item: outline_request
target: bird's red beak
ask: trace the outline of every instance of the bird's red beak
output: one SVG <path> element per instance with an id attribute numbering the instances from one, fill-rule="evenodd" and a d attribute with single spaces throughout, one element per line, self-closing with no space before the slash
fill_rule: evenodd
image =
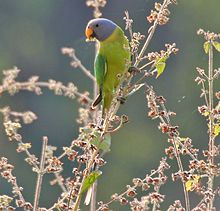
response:
<path id="1" fill-rule="evenodd" d="M 85 31 L 85 34 L 88 39 L 90 39 L 93 33 L 93 29 L 89 27 L 87 27 Z"/>

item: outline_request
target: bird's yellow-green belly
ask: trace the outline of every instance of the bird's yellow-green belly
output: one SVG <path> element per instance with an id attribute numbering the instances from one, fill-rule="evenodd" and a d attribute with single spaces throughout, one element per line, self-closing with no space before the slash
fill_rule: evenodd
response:
<path id="1" fill-rule="evenodd" d="M 104 91 L 111 91 L 111 92 L 115 90 L 119 84 L 121 79 L 122 78 L 124 73 L 128 70 L 128 64 L 130 59 L 129 52 L 122 46 L 117 46 L 117 44 L 112 45 L 110 44 L 109 44 L 106 49 L 102 49 L 102 54 L 106 57 L 107 63 L 107 70 L 103 83 L 103 87 Z"/>

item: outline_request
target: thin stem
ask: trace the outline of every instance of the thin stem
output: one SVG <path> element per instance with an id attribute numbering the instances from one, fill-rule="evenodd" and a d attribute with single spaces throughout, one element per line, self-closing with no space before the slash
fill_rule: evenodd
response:
<path id="1" fill-rule="evenodd" d="M 23 90 L 32 91 L 34 90 L 30 90 L 30 87 L 34 85 L 34 86 L 39 87 L 45 87 L 51 89 L 49 90 L 53 90 L 50 88 L 50 83 L 48 82 L 42 82 L 44 81 L 40 82 L 41 81 L 37 82 L 28 82 L 30 81 L 24 82 L 17 82 L 17 80 L 14 84 L 17 88 L 19 90 Z M 77 97 L 81 97 L 85 99 L 90 103 L 93 101 L 88 97 L 77 91 L 74 91 L 74 93 Z M 8 91 L 9 87 L 7 86 L 0 86 L 1 92 L 2 93 L 6 91 Z M 62 84 L 60 86 L 61 91 L 69 90 L 68 89 L 68 87 Z"/>
<path id="2" fill-rule="evenodd" d="M 132 22 L 129 21 L 131 21 L 132 21 L 129 16 L 129 12 L 127 10 L 125 11 L 126 23 L 126 29 L 130 30 L 129 31 L 130 39 L 134 38 L 133 37 L 132 23 L 131 25 Z M 129 22 L 130 23 L 127 23 L 128 20 Z"/>
<path id="3" fill-rule="evenodd" d="M 96 180 L 94 184 L 93 184 L 91 188 L 92 188 L 91 199 L 90 207 L 90 211 L 95 211 L 96 209 L 96 203 L 97 187 L 97 182 Z M 93 82 L 93 95 L 94 101 L 95 99 L 98 94 L 98 87 L 95 79 Z M 98 122 L 98 112 L 97 107 L 95 111 L 94 110 L 93 118 L 93 122 L 96 123 Z M 96 54 L 97 54 L 99 47 L 98 41 L 97 43 L 96 41 L 95 50 Z"/>
<path id="4" fill-rule="evenodd" d="M 77 211 L 80 204 L 80 203 L 82 196 L 81 191 L 84 183 L 89 174 L 89 172 L 92 167 L 94 163 L 94 161 L 99 151 L 99 149 L 96 149 L 93 153 L 90 160 L 89 161 L 87 168 L 84 170 L 84 174 L 82 179 L 81 184 L 76 200 L 74 207 L 72 210 L 73 211 Z M 103 126 L 103 137 L 106 132 L 109 126 L 109 120 L 108 116 L 107 116 L 104 121 Z"/>
<path id="5" fill-rule="evenodd" d="M 43 87 L 47 87 L 48 89 L 50 86 L 51 85 L 47 82 L 35 82 L 34 84 L 37 86 Z M 76 95 L 76 96 L 85 98 L 88 102 L 91 102 L 91 99 L 89 97 L 85 96 L 79 92 L 77 91 L 76 90 L 74 94 Z M 21 83 L 21 88 L 27 89 L 25 88 L 29 86 L 34 83 L 31 82 L 21 82 L 20 85 Z M 62 90 L 66 90 L 68 88 L 64 85 L 61 85 Z"/>
<path id="6" fill-rule="evenodd" d="M 151 61 L 139 68 L 141 70 L 154 63 L 156 61 L 152 60 L 154 61 Z"/>
<path id="7" fill-rule="evenodd" d="M 213 107 L 213 47 L 214 46 L 210 45 L 209 52 L 209 56 L 208 75 L 208 97 L 209 103 L 208 105 L 210 114 L 209 117 L 209 152 L 211 156 L 209 159 L 209 163 L 210 165 L 214 165 L 214 151 L 213 153 L 214 147 L 214 138 L 215 140 L 214 133 L 214 126 Z M 208 186 L 209 190 L 213 191 L 214 176 L 210 171 L 210 175 L 208 181 Z M 211 210 L 213 209 L 213 198 L 209 200 L 208 206 L 208 210 L 212 211 Z"/>
<path id="8" fill-rule="evenodd" d="M 174 148 L 177 161 L 178 166 L 181 172 L 185 171 L 183 169 L 183 167 L 182 162 L 179 153 L 178 155 L 178 151 L 176 145 L 176 137 L 174 137 L 174 145 L 173 143 Z M 186 207 L 186 211 L 190 211 L 190 204 L 188 191 L 186 190 L 186 186 L 183 180 L 182 183 L 183 189 L 184 191 L 184 195 Z"/>
<path id="9" fill-rule="evenodd" d="M 62 177 L 58 174 L 60 173 L 55 172 L 54 174 L 57 182 L 62 190 L 63 192 L 67 192 L 67 190 L 62 181 L 60 177 Z"/>
<path id="10" fill-rule="evenodd" d="M 81 62 L 75 54 L 75 52 L 73 52 L 71 56 L 72 56 L 73 60 L 76 62 L 78 67 L 82 70 L 85 75 L 94 81 L 97 80 L 95 78 L 91 73 Z"/>
<path id="11" fill-rule="evenodd" d="M 150 42 L 152 38 L 158 24 L 157 19 L 154 23 L 150 32 L 145 43 L 144 44 L 144 45 L 141 50 L 141 51 L 136 60 L 134 66 L 137 67 L 140 62 L 142 57 Z"/>
<path id="12" fill-rule="evenodd" d="M 155 31 L 158 24 L 158 20 L 157 18 L 154 22 L 153 26 L 151 27 L 150 32 L 140 52 L 135 62 L 134 66 L 137 67 L 141 60 L 141 59 L 145 52 L 153 36 Z M 164 9 L 164 8 L 167 4 L 168 0 L 164 0 L 163 5 L 162 5 L 158 14 L 158 18 L 162 12 Z"/>
<path id="13" fill-rule="evenodd" d="M 202 81 L 202 87 L 204 94 L 205 100 L 207 107 L 209 105 L 208 100 L 206 89 L 204 81 Z"/>
<path id="14" fill-rule="evenodd" d="M 84 183 L 87 177 L 88 177 L 89 171 L 91 168 L 94 162 L 95 158 L 98 153 L 98 149 L 96 150 L 95 150 L 88 164 L 88 166 L 85 170 L 85 173 L 82 179 L 81 184 L 76 200 L 74 207 L 72 210 L 73 211 L 77 211 L 80 204 L 80 203 L 82 196 L 81 191 Z"/>
<path id="15" fill-rule="evenodd" d="M 179 170 L 182 172 L 184 171 L 183 168 L 182 162 L 179 154 L 178 151 L 176 144 L 176 143 L 178 139 L 178 137 L 176 136 L 172 137 L 174 138 L 174 143 L 173 143 L 175 155 L 177 162 Z M 182 183 L 182 184 L 184 192 L 185 203 L 186 207 L 186 211 L 190 211 L 190 204 L 188 191 L 186 190 L 186 186 L 183 180 Z M 169 115 L 166 114 L 168 113 L 166 108 L 164 104 L 161 104 L 161 106 L 165 112 L 165 118 L 168 124 L 170 125 L 170 120 Z M 165 122 L 163 118 L 161 116 L 160 119 L 162 119 L 163 122 Z"/>
<path id="16" fill-rule="evenodd" d="M 156 211 L 157 207 L 157 203 L 155 201 L 153 205 L 152 211 Z M 158 190 L 157 189 L 156 193 L 159 193 L 159 187 Z"/>
<path id="17" fill-rule="evenodd" d="M 90 207 L 90 211 L 95 211 L 96 209 L 96 202 L 97 188 L 98 185 L 97 180 L 96 180 L 93 185 L 92 188 L 91 202 Z"/>
<path id="18" fill-rule="evenodd" d="M 127 88 L 129 89 L 125 91 L 129 92 L 127 93 L 129 94 L 134 88 L 135 90 L 135 86 L 139 84 L 146 78 L 151 74 L 153 74 L 154 70 L 154 69 L 153 65 L 149 70 L 145 72 L 143 76 L 137 80 L 134 84 Z"/>
<path id="19" fill-rule="evenodd" d="M 177 136 L 175 141 L 178 142 L 178 143 L 183 149 L 187 151 L 187 153 L 193 160 L 198 161 L 198 160 L 191 152 L 187 147 L 182 144 L 178 137 Z"/>
<path id="20" fill-rule="evenodd" d="M 48 211 L 52 211 L 56 209 L 59 210 L 58 206 L 59 208 L 59 204 L 60 205 L 69 197 L 69 193 L 65 192 L 64 191 L 65 194 L 62 198 L 57 201 L 57 203 L 53 203 L 55 204 L 50 208 L 49 207 Z"/>
<path id="21" fill-rule="evenodd" d="M 37 211 L 39 202 L 40 195 L 42 186 L 42 182 L 44 173 L 45 160 L 47 144 L 48 143 L 48 139 L 47 137 L 43 137 L 42 150 L 41 154 L 40 169 L 39 169 L 37 181 L 36 186 L 35 192 L 34 203 L 33 211 Z"/>
<path id="22" fill-rule="evenodd" d="M 155 174 L 159 173 L 160 169 L 160 165 L 157 170 L 153 171 L 149 176 L 150 177 L 154 176 Z M 119 194 L 117 198 L 121 198 L 122 197 L 126 194 L 127 194 L 128 190 L 125 190 L 125 191 L 120 194 Z M 114 199 L 112 199 L 103 205 L 108 205 L 115 201 L 117 199 L 112 198 Z M 134 185 L 130 188 L 134 189 L 138 186 L 137 183 L 136 185 Z M 99 211 L 101 210 L 101 207 L 100 207 L 96 210 Z M 143 182 L 146 182 L 146 177 L 144 180 L 143 178 Z"/>

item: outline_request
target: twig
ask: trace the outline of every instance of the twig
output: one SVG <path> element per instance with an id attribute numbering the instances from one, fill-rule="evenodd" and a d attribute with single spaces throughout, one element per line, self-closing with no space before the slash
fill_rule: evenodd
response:
<path id="1" fill-rule="evenodd" d="M 89 97 L 79 92 L 78 92 L 76 87 L 69 87 L 64 85 L 60 82 L 52 80 L 51 80 L 47 82 L 39 81 L 34 82 L 30 81 L 20 82 L 14 81 L 13 86 L 13 90 L 16 86 L 16 91 L 12 93 L 12 95 L 16 93 L 21 90 L 25 90 L 34 92 L 38 95 L 42 94 L 40 87 L 45 87 L 49 89 L 50 90 L 54 91 L 56 95 L 62 95 L 67 96 L 71 98 L 75 98 L 73 97 L 76 96 L 84 99 L 91 103 L 92 101 Z M 0 85 L 0 94 L 1 94 L 6 91 L 7 91 L 11 94 L 10 92 L 11 86 L 9 85 Z"/>
<path id="2" fill-rule="evenodd" d="M 187 147 L 182 144 L 178 137 L 176 137 L 175 140 L 176 143 L 177 141 L 179 145 L 185 150 L 186 150 L 187 153 L 193 160 L 198 161 L 198 160 L 191 152 Z"/>
<path id="3" fill-rule="evenodd" d="M 206 89 L 205 84 L 203 80 L 201 80 L 202 87 L 205 99 L 206 105 L 208 106 L 209 105 L 208 100 Z"/>
<path id="4" fill-rule="evenodd" d="M 50 83 L 48 82 L 36 82 L 35 85 L 38 86 L 42 87 L 46 87 L 50 89 Z M 88 102 L 92 102 L 92 101 L 89 97 L 85 96 L 81 93 L 77 91 L 74 92 L 74 93 L 76 96 L 85 98 Z M 26 87 L 30 86 L 31 84 L 32 86 L 32 82 L 20 82 L 21 88 L 26 90 Z M 59 87 L 63 90 L 67 90 L 68 88 L 64 85 L 63 84 Z"/>
<path id="5" fill-rule="evenodd" d="M 60 178 L 60 177 L 59 173 L 55 172 L 54 174 L 57 181 L 57 182 L 62 190 L 63 192 L 67 192 L 67 190 Z"/>
<path id="6" fill-rule="evenodd" d="M 80 185 L 79 191 L 77 196 L 76 201 L 74 205 L 74 209 L 73 207 L 72 211 L 77 211 L 80 204 L 80 203 L 82 196 L 81 191 L 84 183 L 89 173 L 89 171 L 91 168 L 94 162 L 95 158 L 98 153 L 98 149 L 96 150 L 95 150 L 88 164 L 88 167 L 83 171 L 85 172 L 81 182 L 81 187 Z"/>
<path id="7" fill-rule="evenodd" d="M 95 182 L 92 186 L 92 191 L 90 206 L 90 211 L 95 211 L 96 209 L 96 202 L 97 188 L 98 184 L 96 180 Z M 95 99 L 98 94 L 98 87 L 96 81 L 97 80 L 93 80 L 93 93 L 94 101 Z M 93 115 L 93 122 L 96 123 L 98 122 L 98 112 L 97 108 L 96 108 Z M 96 42 L 96 47 L 95 45 L 96 53 L 97 53 L 99 47 L 98 46 L 98 42 Z"/>
<path id="8" fill-rule="evenodd" d="M 209 102 L 208 106 L 210 114 L 209 117 L 209 152 L 211 157 L 210 157 L 209 161 L 210 165 L 214 165 L 214 138 L 215 140 L 214 133 L 214 126 L 213 107 L 213 47 L 210 43 L 209 53 L 208 56 L 209 60 L 208 71 L 208 96 Z M 208 187 L 212 192 L 213 190 L 214 177 L 211 171 L 210 174 L 208 181 Z M 208 210 L 212 211 L 211 210 L 213 209 L 213 200 L 214 198 L 212 197 L 209 202 L 208 205 Z"/>
<path id="9" fill-rule="evenodd" d="M 157 18 L 154 22 L 153 26 L 151 27 L 150 32 L 140 52 L 135 62 L 134 66 L 137 67 L 140 62 L 142 57 L 146 50 L 153 36 L 155 31 L 158 24 L 158 20 Z M 158 18 L 162 12 L 164 9 L 164 8 L 167 4 L 168 0 L 164 0 L 163 5 L 162 5 L 158 14 Z"/>
<path id="10" fill-rule="evenodd" d="M 182 181 L 183 191 L 184 189 L 184 195 L 186 207 L 186 211 L 190 211 L 190 204 L 188 191 L 186 190 L 186 186 L 184 181 Z M 178 153 L 177 146 L 176 148 L 176 143 L 173 144 L 174 148 L 176 157 L 178 165 L 179 168 L 182 173 L 184 171 L 183 168 L 182 162 L 179 154 Z M 175 142 L 175 138 L 174 136 L 174 140 Z"/>
<path id="11" fill-rule="evenodd" d="M 91 74 L 91 73 L 81 62 L 77 57 L 75 53 L 74 54 L 73 52 L 72 57 L 77 64 L 78 66 L 86 76 L 90 78 L 91 80 L 96 81 L 95 77 Z"/>
<path id="12" fill-rule="evenodd" d="M 152 88 L 153 87 L 148 87 L 148 92 L 151 93 L 152 91 L 152 99 L 149 99 L 150 103 L 149 101 L 148 104 L 154 108 L 155 112 L 159 114 L 159 107 L 161 107 L 163 111 L 164 115 L 158 115 L 159 118 L 162 124 L 168 125 L 171 126 L 171 121 L 166 108 L 164 104 L 164 102 L 159 102 L 160 106 L 157 105 L 156 102 L 150 102 L 153 101 L 155 97 L 155 94 Z M 182 171 L 183 173 L 183 167 L 181 159 L 177 149 L 176 140 L 178 140 L 179 135 L 178 131 L 173 134 L 172 135 L 174 141 L 173 144 L 175 156 L 177 161 L 178 167 L 181 173 Z M 182 182 L 184 193 L 186 207 L 186 211 L 190 211 L 190 206 L 189 197 L 188 193 L 186 189 L 186 186 L 183 180 L 182 181 Z M 170 135 L 170 133 L 168 130 L 168 135 Z M 151 95 L 150 93 L 149 95 Z"/>
<path id="13" fill-rule="evenodd" d="M 181 172 L 184 172 L 182 162 L 179 154 L 178 151 L 176 144 L 176 140 L 178 140 L 178 137 L 173 136 L 174 140 L 173 147 L 174 145 L 175 156 L 177 161 L 178 167 Z M 186 186 L 184 181 L 182 181 L 182 183 L 184 194 L 186 209 L 186 211 L 190 211 L 190 204 L 188 191 L 186 190 Z M 165 112 L 166 115 L 165 116 L 166 119 L 168 124 L 170 125 L 170 120 L 169 115 L 166 114 L 168 113 L 166 108 L 164 104 L 161 104 L 162 107 Z M 160 118 L 162 118 L 161 116 Z"/>
<path id="14" fill-rule="evenodd" d="M 60 204 L 62 204 L 69 196 L 69 192 L 63 192 L 66 194 L 60 199 L 59 199 L 57 203 L 53 203 L 55 204 L 47 210 L 50 211 L 54 211 L 52 210 L 57 209 L 60 210 L 58 208 Z"/>
<path id="15" fill-rule="evenodd" d="M 151 61 L 147 63 L 138 69 L 140 69 L 141 70 L 154 63 L 156 61 L 152 60 L 154 61 Z"/>
<path id="16" fill-rule="evenodd" d="M 97 185 L 98 187 L 97 179 L 92 186 L 92 193 L 91 198 L 90 211 L 95 211 L 96 209 L 96 200 L 97 196 L 96 198 L 97 192 Z"/>
<path id="17" fill-rule="evenodd" d="M 81 183 L 81 185 L 79 189 L 77 197 L 75 202 L 74 207 L 72 210 L 73 211 L 77 211 L 80 204 L 80 203 L 82 196 L 81 191 L 84 183 L 89 174 L 90 170 L 92 167 L 94 163 L 96 157 L 99 151 L 98 147 L 96 150 L 95 149 L 92 155 L 91 154 L 91 159 L 89 160 L 88 165 L 84 171 L 84 173 Z M 103 139 L 104 135 L 108 129 L 109 123 L 110 123 L 109 121 L 108 114 L 104 120 L 103 125 L 103 130 L 102 137 Z"/>
<path id="18" fill-rule="evenodd" d="M 95 78 L 87 68 L 81 63 L 80 59 L 76 56 L 75 49 L 67 47 L 63 47 L 61 50 L 61 51 L 64 55 L 68 55 L 73 61 L 71 62 L 71 66 L 75 67 L 73 68 L 77 68 L 77 67 L 81 69 L 85 75 L 94 81 L 95 81 Z"/>
<path id="19" fill-rule="evenodd" d="M 42 185 L 42 181 L 44 173 L 44 169 L 45 161 L 46 151 L 48 140 L 48 138 L 47 137 L 43 137 L 42 149 L 40 165 L 40 169 L 39 169 L 37 181 L 36 186 L 35 192 L 34 203 L 33 211 L 37 211 L 38 207 L 39 201 Z"/>
<path id="20" fill-rule="evenodd" d="M 126 190 L 117 196 L 117 199 L 113 198 L 111 200 L 104 204 L 102 205 L 108 205 L 110 204 L 119 198 L 120 198 L 127 194 L 128 190 L 127 188 L 127 190 Z M 152 177 L 156 174 L 158 173 L 158 175 L 161 169 L 160 170 L 160 165 L 155 171 L 151 171 L 153 172 L 149 175 L 148 176 L 148 177 Z M 128 189 L 130 189 L 134 189 L 138 187 L 138 184 L 136 184 L 132 186 Z M 102 210 L 102 207 L 100 207 L 96 210 L 98 211 Z M 144 181 L 142 182 L 146 182 L 146 178 L 142 180 Z"/>
<path id="21" fill-rule="evenodd" d="M 132 39 L 133 35 L 132 25 L 133 21 L 131 18 L 130 20 L 129 13 L 126 9 L 125 14 L 125 18 L 124 18 L 126 21 L 126 26 L 125 30 L 129 29 L 127 30 L 129 30 L 130 39 Z"/>

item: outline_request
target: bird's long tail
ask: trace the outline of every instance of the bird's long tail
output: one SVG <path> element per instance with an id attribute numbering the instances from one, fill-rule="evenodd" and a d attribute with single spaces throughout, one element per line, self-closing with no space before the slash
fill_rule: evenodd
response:
<path id="1" fill-rule="evenodd" d="M 95 183 L 88 189 L 84 202 L 85 205 L 89 205 L 92 197 L 93 192 L 94 194 L 93 190 L 97 184 L 97 181 L 95 181 Z M 91 172 L 96 171 L 94 170 L 98 169 L 96 164 L 95 162 L 92 168 Z"/>
<path id="2" fill-rule="evenodd" d="M 100 95 L 98 95 L 92 104 L 92 108 L 95 108 L 102 100 L 102 93 L 101 88 L 99 94 Z"/>
<path id="3" fill-rule="evenodd" d="M 111 104 L 111 103 L 113 99 L 113 93 L 111 92 L 106 92 L 104 96 L 102 97 L 104 98 L 103 101 L 104 99 L 103 106 L 103 110 L 105 114 L 105 111 L 109 111 Z"/>

